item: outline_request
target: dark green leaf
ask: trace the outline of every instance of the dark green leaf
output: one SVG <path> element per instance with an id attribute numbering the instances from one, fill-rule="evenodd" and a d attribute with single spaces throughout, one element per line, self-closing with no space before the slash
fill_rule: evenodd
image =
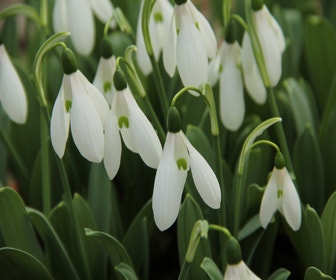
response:
<path id="1" fill-rule="evenodd" d="M 318 269 L 314 267 L 309 267 L 306 271 L 305 273 L 304 280 L 331 280 L 335 279 L 329 276 L 323 273 Z"/>
<path id="2" fill-rule="evenodd" d="M 289 278 L 287 277 L 289 277 L 291 273 L 287 269 L 281 268 L 277 270 L 269 276 L 267 280 L 285 280 Z"/>
<path id="3" fill-rule="evenodd" d="M 203 260 L 202 264 L 201 262 L 201 267 L 207 274 L 211 280 L 221 280 L 224 278 L 221 272 L 217 266 L 213 261 L 212 259 L 205 257 Z"/>
<path id="4" fill-rule="evenodd" d="M 120 263 L 119 265 L 115 266 L 115 270 L 119 272 L 124 278 L 124 279 L 129 280 L 137 280 L 138 278 L 135 273 L 133 269 L 128 265 L 125 263 Z"/>

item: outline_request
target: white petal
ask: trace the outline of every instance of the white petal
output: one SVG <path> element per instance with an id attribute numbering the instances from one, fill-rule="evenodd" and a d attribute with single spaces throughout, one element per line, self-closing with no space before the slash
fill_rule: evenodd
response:
<path id="1" fill-rule="evenodd" d="M 244 75 L 244 80 L 246 88 L 249 94 L 256 103 L 261 104 L 265 103 L 266 99 L 266 90 L 264 86 L 258 66 L 254 56 L 250 39 L 246 31 L 243 36 L 242 51 L 242 60 Z"/>
<path id="2" fill-rule="evenodd" d="M 59 158 L 62 158 L 64 154 L 69 132 L 69 123 L 70 119 L 69 114 L 66 110 L 65 105 L 65 101 L 63 95 L 63 83 L 68 81 L 70 77 L 65 76 L 59 92 L 53 107 L 51 118 L 50 126 L 50 130 L 51 142 L 54 149 Z"/>
<path id="3" fill-rule="evenodd" d="M 157 45 L 160 50 L 160 52 L 163 48 L 165 37 L 167 33 L 169 30 L 171 21 L 173 14 L 173 8 L 171 4 L 168 0 L 157 0 L 154 5 L 152 15 L 153 19 L 156 15 L 160 14 L 162 18 L 162 22 L 156 22 L 156 26 L 158 39 Z"/>
<path id="4" fill-rule="evenodd" d="M 95 14 L 101 22 L 106 23 L 112 15 L 113 13 L 113 6 L 110 0 L 90 0 L 91 7 Z"/>
<path id="5" fill-rule="evenodd" d="M 162 155 L 162 149 L 160 141 L 152 125 L 136 103 L 132 95 L 129 91 L 125 93 L 125 97 L 130 112 L 129 117 L 129 128 L 131 137 L 135 146 L 136 151 L 139 153 L 142 159 L 146 165 L 152 168 L 157 168 L 159 164 L 160 159 Z"/>
<path id="6" fill-rule="evenodd" d="M 212 87 L 215 86 L 219 78 L 219 77 L 221 69 L 222 48 L 221 46 L 215 58 L 209 63 L 208 70 L 208 82 Z"/>
<path id="7" fill-rule="evenodd" d="M 176 62 L 176 42 L 177 36 L 176 32 L 175 15 L 173 14 L 171 21 L 170 27 L 167 33 L 167 35 L 164 42 L 163 49 L 163 61 L 164 67 L 166 71 L 169 75 L 171 78 L 174 75 L 177 63 Z"/>
<path id="8" fill-rule="evenodd" d="M 102 160 L 104 152 L 104 138 L 102 121 L 86 90 L 83 86 L 80 75 L 76 75 L 79 71 L 75 73 L 71 74 L 72 102 L 71 115 L 70 113 L 71 130 L 74 141 L 80 153 L 88 160 L 94 162 L 99 162 Z"/>
<path id="9" fill-rule="evenodd" d="M 22 124 L 26 122 L 28 108 L 26 95 L 24 87 L 18 74 L 12 63 L 6 50 L 4 45 L 0 45 L 0 98 L 2 106 L 4 110 L 11 120 L 17 123 Z"/>
<path id="10" fill-rule="evenodd" d="M 186 5 L 180 5 L 176 15 L 181 22 L 180 30 L 177 36 L 176 47 L 176 56 L 177 66 L 182 82 L 186 86 L 193 86 L 198 87 L 202 83 L 207 81 L 208 62 L 207 53 L 205 48 L 203 44 L 201 44 L 202 38 L 197 28 L 193 22 L 191 16 L 185 6 Z"/>
<path id="11" fill-rule="evenodd" d="M 67 1 L 70 1 L 68 0 L 55 0 L 55 2 L 53 12 L 53 25 L 55 32 L 69 31 L 68 27 L 67 16 Z"/>
<path id="12" fill-rule="evenodd" d="M 68 27 L 71 34 L 71 38 L 75 48 L 80 54 L 85 55 L 89 55 L 92 51 L 94 46 L 95 40 L 95 27 L 94 20 L 90 5 L 87 0 L 67 0 L 67 13 Z"/>
<path id="13" fill-rule="evenodd" d="M 235 131 L 240 127 L 244 119 L 245 111 L 244 94 L 243 87 L 243 83 L 241 71 L 238 64 L 240 60 L 240 49 L 237 42 L 234 44 L 225 44 L 222 62 L 222 72 L 220 76 L 220 94 L 219 98 L 220 104 L 220 113 L 221 119 L 224 125 L 227 129 Z"/>
<path id="14" fill-rule="evenodd" d="M 208 58 L 214 58 L 216 54 L 217 48 L 217 43 L 215 35 L 213 30 L 207 19 L 206 19 L 202 13 L 200 13 L 191 1 L 188 1 L 187 4 L 191 9 L 196 18 L 199 30 L 200 33 L 202 37 L 202 41 L 201 41 L 204 45 L 206 49 L 207 53 Z"/>
<path id="15" fill-rule="evenodd" d="M 163 231 L 169 228 L 173 224 L 177 217 L 181 201 L 183 190 L 187 175 L 187 171 L 182 169 L 178 169 L 174 155 L 174 134 L 168 132 L 164 148 L 163 155 L 157 170 L 155 178 L 152 204 L 155 222 L 159 229 Z"/>
<path id="16" fill-rule="evenodd" d="M 269 222 L 270 222 L 273 215 L 276 211 L 278 207 L 278 197 L 277 176 L 277 171 L 275 167 L 272 172 L 271 176 L 268 182 L 264 193 L 262 198 L 260 210 L 260 220 L 262 227 L 266 228 Z"/>
<path id="17" fill-rule="evenodd" d="M 207 162 L 203 157 L 191 144 L 186 137 L 184 137 L 186 142 L 189 153 L 190 159 L 190 165 L 193 179 L 196 187 L 200 195 L 206 204 L 212 208 L 216 209 L 220 208 L 221 196 L 221 192 L 219 183 L 215 174 Z"/>
<path id="18" fill-rule="evenodd" d="M 237 264 L 233 265 L 228 265 L 224 276 L 224 280 L 239 280 L 237 279 L 246 280 L 262 280 L 252 272 L 243 261 L 241 261 Z"/>
<path id="19" fill-rule="evenodd" d="M 119 169 L 120 165 L 121 154 L 122 148 L 117 119 L 113 111 L 110 112 L 106 121 L 105 131 L 104 160 L 104 165 L 108 175 L 111 180 L 115 177 Z"/>
<path id="20" fill-rule="evenodd" d="M 281 170 L 283 178 L 283 192 L 282 205 L 280 205 L 281 209 L 281 211 L 283 214 L 286 220 L 290 226 L 294 231 L 296 231 L 300 228 L 301 222 L 301 205 L 299 196 L 292 180 L 286 168 L 282 169 L 284 170 Z"/>

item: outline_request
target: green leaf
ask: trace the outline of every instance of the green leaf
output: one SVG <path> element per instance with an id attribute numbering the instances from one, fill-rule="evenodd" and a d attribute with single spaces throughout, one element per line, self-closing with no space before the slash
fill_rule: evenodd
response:
<path id="1" fill-rule="evenodd" d="M 6 246 L 16 248 L 25 251 L 38 259 L 42 260 L 42 252 L 38 241 L 31 223 L 26 212 L 25 206 L 21 198 L 16 191 L 10 188 L 4 187 L 6 188 L 0 188 L 0 226 L 1 230 Z"/>
<path id="2" fill-rule="evenodd" d="M 256 231 L 261 227 L 259 215 L 258 213 L 257 215 L 255 215 L 251 218 L 248 221 L 241 229 L 239 232 L 238 237 L 239 240 L 242 240 L 249 236 Z"/>
<path id="3" fill-rule="evenodd" d="M 53 276 L 57 279 L 79 279 L 71 260 L 65 248 L 57 234 L 48 220 L 42 213 L 36 210 L 29 208 L 27 208 L 28 215 L 35 228 L 42 240 L 44 247 L 46 257 L 46 261 L 51 272 Z"/>
<path id="4" fill-rule="evenodd" d="M 115 238 L 103 232 L 98 231 L 94 231 L 90 229 L 86 228 L 85 231 L 87 237 L 95 239 L 100 242 L 103 247 L 107 253 L 113 266 L 116 266 L 121 263 L 125 263 L 131 267 L 133 269 L 133 265 L 131 259 L 128 254 L 126 250 L 120 242 Z"/>
<path id="5" fill-rule="evenodd" d="M 336 263 L 335 265 L 336 257 L 336 222 L 335 224 L 336 218 L 336 191 L 330 198 L 327 203 L 324 209 L 321 219 L 325 240 L 326 254 L 326 272 L 332 275 L 335 275 L 336 269 Z"/>
<path id="6" fill-rule="evenodd" d="M 289 277 L 291 273 L 287 269 L 281 268 L 277 270 L 269 276 L 267 280 L 285 280 L 289 278 L 287 277 Z"/>
<path id="7" fill-rule="evenodd" d="M 331 280 L 335 279 L 329 276 L 323 273 L 318 269 L 314 267 L 308 267 L 306 271 L 304 276 L 304 280 Z"/>
<path id="8" fill-rule="evenodd" d="M 46 279 L 53 279 L 49 272 L 41 262 L 32 255 L 27 252 L 14 248 L 5 247 L 0 249 L 0 278 L 3 279 Z"/>
<path id="9" fill-rule="evenodd" d="M 307 126 L 298 138 L 295 144 L 293 156 L 293 165 L 296 176 L 299 194 L 303 203 L 312 205 L 320 214 L 324 205 L 325 191 L 323 165 L 324 163 L 316 137 L 311 127 Z"/>
<path id="10" fill-rule="evenodd" d="M 38 13 L 32 6 L 23 4 L 19 4 L 15 5 L 11 5 L 4 9 L 0 11 L 0 20 L 5 19 L 5 18 L 18 15 L 27 17 L 27 18 L 31 19 L 36 22 L 39 27 L 40 25 L 40 21 Z"/>
<path id="11" fill-rule="evenodd" d="M 179 256 L 180 264 L 183 264 L 188 247 L 191 234 L 195 224 L 199 220 L 203 220 L 203 214 L 201 209 L 195 200 L 188 194 L 187 194 L 184 201 L 181 206 L 177 222 L 178 246 L 179 252 Z M 208 239 L 201 238 L 200 242 L 196 251 L 193 263 L 191 263 L 190 268 L 189 274 L 192 279 L 207 279 L 205 273 L 200 269 L 200 265 L 204 257 L 211 257 L 211 253 L 210 244 Z"/>
<path id="12" fill-rule="evenodd" d="M 120 263 L 119 265 L 115 266 L 115 270 L 119 272 L 124 278 L 124 279 L 129 280 L 137 280 L 138 278 L 134 271 L 130 266 L 125 263 Z"/>
<path id="13" fill-rule="evenodd" d="M 224 278 L 221 272 L 217 266 L 212 259 L 205 257 L 202 262 L 201 264 L 201 268 L 205 271 L 211 280 L 221 280 Z"/>

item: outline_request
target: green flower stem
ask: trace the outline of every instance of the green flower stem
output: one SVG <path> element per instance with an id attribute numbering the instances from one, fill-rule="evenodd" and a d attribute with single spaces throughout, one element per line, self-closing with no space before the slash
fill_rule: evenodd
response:
<path id="1" fill-rule="evenodd" d="M 245 31 L 248 31 L 248 26 L 242 17 L 237 14 L 234 14 L 230 17 L 233 19 L 242 26 Z"/>
<path id="2" fill-rule="evenodd" d="M 201 95 L 204 93 L 198 88 L 192 86 L 188 86 L 183 88 L 175 94 L 171 102 L 171 106 L 175 106 L 176 103 L 179 98 L 185 93 L 189 91 L 194 91 Z"/>
<path id="3" fill-rule="evenodd" d="M 184 261 L 181 269 L 179 275 L 178 280 L 187 280 L 188 278 L 188 276 L 190 268 L 190 263 L 189 263 L 185 261 Z"/>
<path id="4" fill-rule="evenodd" d="M 231 0 L 223 0 L 223 17 L 224 27 L 225 29 L 230 19 L 231 10 L 231 6 L 232 6 Z"/>
<path id="5" fill-rule="evenodd" d="M 251 149 L 259 145 L 264 144 L 271 146 L 275 149 L 276 149 L 277 152 L 280 152 L 280 148 L 274 143 L 270 141 L 266 140 L 261 140 L 259 141 L 258 141 L 254 143 L 250 146 L 250 150 Z"/>
<path id="6" fill-rule="evenodd" d="M 48 4 L 49 0 L 42 0 L 41 3 L 40 19 L 41 25 L 46 31 L 47 34 L 48 32 Z"/>
<path id="7" fill-rule="evenodd" d="M 291 175 L 291 177 L 295 184 L 296 180 L 294 170 L 286 138 L 282 123 L 276 123 L 275 128 L 280 147 L 283 154 L 286 162 L 286 166 L 288 170 Z M 275 97 L 273 88 L 269 87 L 268 89 L 267 87 L 267 93 L 269 106 L 273 117 L 280 117 L 279 109 L 278 108 Z"/>
<path id="8" fill-rule="evenodd" d="M 214 224 L 210 224 L 209 226 L 209 230 L 213 230 L 218 231 L 224 234 L 224 236 L 227 236 L 225 237 L 230 238 L 232 235 L 230 231 L 225 227 Z"/>

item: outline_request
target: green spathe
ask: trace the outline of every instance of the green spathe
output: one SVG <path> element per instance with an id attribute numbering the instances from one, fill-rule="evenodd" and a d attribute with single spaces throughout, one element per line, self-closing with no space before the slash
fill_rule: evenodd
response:
<path id="1" fill-rule="evenodd" d="M 171 106 L 168 112 L 167 123 L 168 131 L 174 133 L 176 133 L 180 131 L 181 129 L 181 121 L 180 114 L 176 107 L 175 106 Z"/>
<path id="2" fill-rule="evenodd" d="M 115 88 L 117 91 L 121 91 L 127 88 L 127 82 L 124 73 L 120 70 L 116 70 L 113 76 L 113 81 Z"/>
<path id="3" fill-rule="evenodd" d="M 62 58 L 62 62 L 63 70 L 66 75 L 69 75 L 77 71 L 78 69 L 77 61 L 74 54 L 71 49 L 67 48 L 63 51 Z"/>

